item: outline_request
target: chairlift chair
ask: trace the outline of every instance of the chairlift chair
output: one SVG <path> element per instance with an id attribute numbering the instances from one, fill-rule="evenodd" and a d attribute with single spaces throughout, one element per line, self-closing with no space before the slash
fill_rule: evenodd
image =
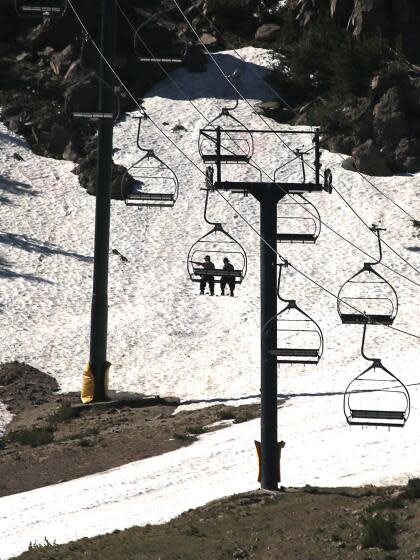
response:
<path id="1" fill-rule="evenodd" d="M 343 407 L 348 425 L 366 426 L 404 427 L 410 413 L 410 395 L 404 384 L 382 364 L 380 359 L 368 358 L 364 352 L 364 347 L 366 328 L 366 324 L 364 325 L 362 344 L 362 356 L 372 363 L 347 386 L 344 394 Z"/>
<path id="2" fill-rule="evenodd" d="M 224 229 L 221 223 L 211 222 L 207 217 L 207 213 L 210 189 L 211 188 L 207 188 L 204 210 L 204 219 L 208 224 L 213 226 L 212 229 L 193 244 L 189 251 L 187 259 L 187 268 L 190 279 L 194 282 L 199 282 L 204 278 L 209 277 L 213 277 L 215 283 L 220 283 L 222 279 L 228 281 L 234 279 L 235 284 L 241 284 L 246 275 L 247 269 L 247 256 L 245 251 L 241 244 L 231 235 Z M 206 270 L 196 263 L 203 263 L 207 254 L 215 266 L 215 269 Z M 224 270 L 222 262 L 225 257 L 229 259 L 235 270 Z"/>
<path id="3" fill-rule="evenodd" d="M 277 348 L 270 350 L 270 354 L 276 356 L 277 363 L 292 364 L 318 364 L 322 356 L 324 348 L 324 341 L 322 332 L 318 324 L 306 313 L 298 306 L 295 300 L 287 300 L 281 297 L 280 292 L 280 284 L 281 274 L 283 266 L 287 266 L 287 262 L 279 265 L 278 286 L 278 297 L 281 302 L 286 304 L 281 311 L 271 319 L 263 329 L 264 332 L 267 329 L 268 325 L 275 321 L 277 326 Z"/>
<path id="4" fill-rule="evenodd" d="M 17 14 L 22 17 L 33 17 L 37 18 L 42 17 L 50 17 L 55 18 L 64 16 L 67 9 L 67 0 L 14 0 L 14 3 Z"/>
<path id="5" fill-rule="evenodd" d="M 86 55 L 87 46 L 90 42 L 90 36 L 83 35 L 80 54 L 80 63 L 82 70 L 86 71 L 89 75 L 85 80 L 74 85 L 68 92 L 65 98 L 65 112 L 70 119 L 82 119 L 92 121 L 98 121 L 102 119 L 107 119 L 115 122 L 118 118 L 120 114 L 120 101 L 119 96 L 113 86 L 104 81 L 102 81 L 96 72 L 83 66 Z M 109 92 L 109 107 L 107 111 L 99 111 L 99 92 L 101 83 L 105 85 L 105 89 Z"/>
<path id="6" fill-rule="evenodd" d="M 247 127 L 243 124 L 234 116 L 230 113 L 238 106 L 238 99 L 233 107 L 224 107 L 221 111 L 207 126 L 200 130 L 198 144 L 198 149 L 203 162 L 212 163 L 219 161 L 225 163 L 249 163 L 254 151 L 254 142 L 252 134 Z M 218 143 L 220 147 L 220 153 L 218 153 Z"/>
<path id="7" fill-rule="evenodd" d="M 139 122 L 137 140 L 137 145 L 140 150 L 144 152 L 143 156 L 126 170 L 122 178 L 121 185 L 121 196 L 127 206 L 160 207 L 173 207 L 178 197 L 179 191 L 179 184 L 178 179 L 175 173 L 163 160 L 158 157 L 152 149 L 145 149 L 140 145 L 141 118 L 146 118 L 146 114 L 138 120 Z"/>
<path id="8" fill-rule="evenodd" d="M 301 194 L 294 194 L 282 199 L 278 205 L 278 222 L 277 241 L 283 243 L 315 243 L 319 236 L 321 229 L 321 221 L 319 213 L 315 206 L 311 203 Z"/>
<path id="9" fill-rule="evenodd" d="M 134 34 L 134 51 L 139 61 L 143 63 L 159 63 L 165 65 L 178 65 L 184 62 L 188 52 L 188 46 L 187 42 L 180 39 L 176 40 L 173 33 L 166 27 L 159 23 L 159 18 L 173 8 L 166 8 L 166 9 L 155 12 L 142 23 L 136 30 Z"/>
<path id="10" fill-rule="evenodd" d="M 398 310 L 398 297 L 396 292 L 392 285 L 383 278 L 374 268 L 375 265 L 380 263 L 382 258 L 382 253 L 380 235 L 381 228 L 374 225 L 371 229 L 378 236 L 379 252 L 379 259 L 371 263 L 365 263 L 362 269 L 351 277 L 341 288 L 338 294 L 337 303 L 338 312 L 343 324 L 362 324 L 373 323 L 385 325 L 391 325 L 396 317 Z"/>

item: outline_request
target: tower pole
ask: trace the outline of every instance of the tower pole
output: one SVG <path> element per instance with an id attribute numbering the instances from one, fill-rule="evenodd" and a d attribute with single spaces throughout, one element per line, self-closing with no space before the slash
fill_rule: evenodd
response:
<path id="1" fill-rule="evenodd" d="M 91 314 L 90 357 L 89 361 L 94 377 L 94 401 L 102 401 L 106 399 L 105 375 L 107 367 L 108 297 L 108 275 L 110 220 L 110 212 L 112 169 L 113 120 L 109 118 L 100 118 L 98 134 L 98 148 L 96 190 L 95 234 L 94 257 L 93 288 Z M 115 26 L 115 5 L 114 0 L 102 0 L 101 39 L 101 50 L 106 60 L 112 65 L 114 56 Z M 99 71 L 99 100 L 98 113 L 112 113 L 112 92 L 109 86 L 113 84 L 113 74 L 105 61 L 101 56 Z"/>
<path id="2" fill-rule="evenodd" d="M 278 455 L 277 430 L 277 358 L 269 352 L 277 348 L 277 321 L 271 320 L 277 313 L 277 255 L 275 251 L 276 246 L 277 220 L 277 204 L 280 197 L 278 189 L 267 187 L 257 197 L 260 203 L 260 261 L 261 327 L 261 474 L 261 488 L 275 491 L 278 487 L 279 460 Z"/>

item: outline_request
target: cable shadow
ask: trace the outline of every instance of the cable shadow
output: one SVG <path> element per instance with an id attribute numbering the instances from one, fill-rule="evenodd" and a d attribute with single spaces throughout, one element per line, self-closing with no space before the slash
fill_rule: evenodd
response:
<path id="1" fill-rule="evenodd" d="M 193 399 L 180 402 L 180 405 L 186 405 L 206 403 L 222 403 L 227 402 L 248 400 L 255 399 L 260 399 L 261 394 L 254 394 L 256 395 L 251 395 L 236 397 L 217 397 L 206 399 Z M 321 392 L 317 393 L 313 392 L 293 393 L 280 393 L 276 395 L 280 399 L 287 400 L 292 398 L 305 397 L 319 397 L 342 396 L 344 395 L 344 391 L 329 391 L 325 392 Z"/>
<path id="2" fill-rule="evenodd" d="M 33 190 L 31 184 L 23 183 L 19 181 L 12 180 L 4 176 L 0 176 L 0 204 L 6 204 L 13 205 L 13 203 L 9 197 L 5 193 L 13 195 L 22 195 L 37 196 L 40 191 Z"/>
<path id="3" fill-rule="evenodd" d="M 215 62 L 208 56 L 208 64 L 205 72 L 191 72 L 182 67 L 170 73 L 171 79 L 177 83 L 183 91 L 180 91 L 168 77 L 151 89 L 148 97 L 159 96 L 163 98 L 182 101 L 183 100 L 205 98 L 209 98 L 208 84 L 210 80 L 212 84 L 212 98 L 231 100 L 236 100 L 238 95 L 234 88 L 230 85 L 220 71 L 218 65 L 226 75 L 232 74 L 235 70 L 239 70 L 239 79 L 236 85 L 242 96 L 248 99 L 261 100 L 269 100 L 273 99 L 273 93 L 264 82 L 264 77 L 269 73 L 269 69 L 254 63 L 244 61 L 230 54 L 218 53 L 213 54 Z M 261 77 L 262 81 L 258 80 L 255 74 Z"/>
<path id="4" fill-rule="evenodd" d="M 38 240 L 26 237 L 28 236 L 12 233 L 0 233 L 0 244 L 10 245 L 14 247 L 30 253 L 38 253 L 42 256 L 62 255 L 72 257 L 83 262 L 92 263 L 93 261 L 93 257 L 79 254 L 71 251 L 67 251 L 47 242 L 39 242 Z"/>
<path id="5" fill-rule="evenodd" d="M 53 282 L 45 278 L 40 277 L 33 274 L 25 273 L 20 273 L 16 272 L 11 269 L 12 263 L 0 256 L 0 278 L 5 278 L 9 279 L 18 278 L 27 280 L 31 282 L 53 284 Z M 4 304 L 0 304 L 0 313 L 2 310 Z"/>

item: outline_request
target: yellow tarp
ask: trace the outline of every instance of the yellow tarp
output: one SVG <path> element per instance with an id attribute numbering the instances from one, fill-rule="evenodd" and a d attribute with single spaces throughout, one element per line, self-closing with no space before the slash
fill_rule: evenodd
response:
<path id="1" fill-rule="evenodd" d="M 94 392 L 95 382 L 93 373 L 91 367 L 90 363 L 87 363 L 83 371 L 82 381 L 81 400 L 83 404 L 87 404 L 93 401 L 94 397 Z M 108 391 L 109 379 L 109 371 L 111 364 L 108 362 L 106 362 L 105 375 L 105 392 L 107 396 Z"/>

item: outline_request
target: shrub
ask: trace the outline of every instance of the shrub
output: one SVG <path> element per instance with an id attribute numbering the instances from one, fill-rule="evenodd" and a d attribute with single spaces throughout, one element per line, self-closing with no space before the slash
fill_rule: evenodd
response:
<path id="1" fill-rule="evenodd" d="M 332 94 L 339 95 L 352 94 L 358 96 L 363 95 L 366 91 L 373 73 L 384 65 L 386 61 L 392 58 L 391 52 L 382 38 L 376 35 L 357 39 L 332 21 L 328 20 L 314 23 L 306 30 L 302 31 L 294 36 L 288 38 L 286 42 L 282 41 L 282 47 L 276 54 L 276 61 L 274 65 L 270 80 L 295 102 L 302 102 L 320 95 Z"/>
<path id="2" fill-rule="evenodd" d="M 31 429 L 25 429 L 13 431 L 8 434 L 7 439 L 9 441 L 18 443 L 22 445 L 29 445 L 35 447 L 48 444 L 54 441 L 54 437 L 53 430 L 50 426 L 46 427 L 38 427 Z"/>
<path id="3" fill-rule="evenodd" d="M 5 449 L 6 446 L 4 438 L 1 438 L 0 436 L 0 450 Z"/>
<path id="4" fill-rule="evenodd" d="M 187 427 L 186 430 L 187 433 L 196 435 L 201 434 L 206 432 L 206 429 L 203 427 L 198 425 L 196 426 Z"/>
<path id="5" fill-rule="evenodd" d="M 397 548 L 396 538 L 397 526 L 395 515 L 391 515 L 387 518 L 379 514 L 377 515 L 363 520 L 364 528 L 363 526 L 362 545 L 365 548 L 379 547 L 385 550 L 392 550 Z"/>
<path id="6" fill-rule="evenodd" d="M 251 16 L 252 12 L 250 9 L 250 4 L 248 0 L 208 0 L 208 14 L 216 20 L 216 24 L 231 30 L 237 29 L 243 21 Z"/>
<path id="7" fill-rule="evenodd" d="M 405 489 L 404 496 L 408 498 L 409 499 L 419 499 L 420 497 L 420 478 L 413 478 L 408 480 L 408 482 Z"/>
<path id="8" fill-rule="evenodd" d="M 80 417 L 80 410 L 72 407 L 68 404 L 64 404 L 52 414 L 48 417 L 48 421 L 53 424 L 63 422 L 69 422 L 73 419 Z"/>
<path id="9" fill-rule="evenodd" d="M 224 409 L 220 411 L 219 416 L 221 420 L 231 420 L 235 419 L 235 414 L 230 410 L 228 410 Z"/>
<path id="10" fill-rule="evenodd" d="M 377 511 L 381 511 L 389 509 L 401 509 L 404 507 L 404 503 L 401 497 L 390 497 L 392 498 L 387 498 L 378 501 L 374 503 L 367 508 L 367 512 L 371 513 Z"/>

